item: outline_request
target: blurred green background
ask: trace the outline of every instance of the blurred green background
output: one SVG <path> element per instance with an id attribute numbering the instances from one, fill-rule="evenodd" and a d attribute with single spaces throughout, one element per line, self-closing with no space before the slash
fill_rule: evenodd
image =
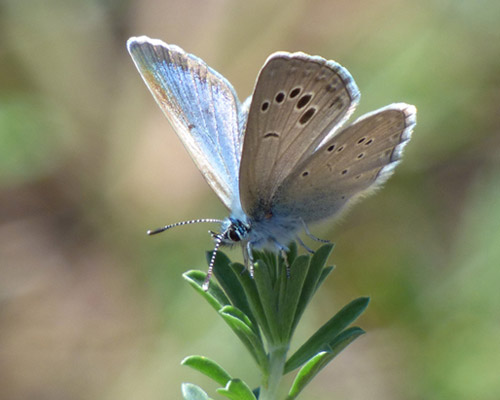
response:
<path id="1" fill-rule="evenodd" d="M 178 363 L 188 354 L 204 354 L 220 362 L 230 373 L 257 385 L 259 377 L 250 358 L 236 357 L 242 346 L 217 316 L 181 278 L 181 272 L 193 268 L 205 270 L 204 251 L 213 248 L 206 226 L 185 227 L 151 238 L 144 235 L 147 229 L 189 218 L 226 216 L 226 210 L 203 180 L 144 85 L 124 47 L 128 37 L 144 34 L 178 45 L 204 59 L 232 82 L 243 100 L 250 94 L 258 71 L 269 54 L 277 50 L 302 51 L 336 60 L 349 69 L 363 94 L 356 116 L 394 102 L 404 101 L 418 106 L 418 124 L 402 163 L 384 189 L 354 207 L 341 221 L 312 228 L 314 233 L 337 243 L 330 262 L 338 266 L 308 310 L 295 340 L 296 347 L 347 301 L 367 294 L 373 301 L 359 324 L 369 332 L 332 362 L 302 396 L 308 399 L 500 399 L 500 4 L 497 0 L 351 1 L 306 0 L 256 1 L 222 0 L 135 1 L 131 0 L 56 1 L 0 0 L 0 399 L 179 399 L 182 381 L 198 382 L 213 394 L 214 385 Z M 241 257 L 236 249 L 229 255 Z"/>

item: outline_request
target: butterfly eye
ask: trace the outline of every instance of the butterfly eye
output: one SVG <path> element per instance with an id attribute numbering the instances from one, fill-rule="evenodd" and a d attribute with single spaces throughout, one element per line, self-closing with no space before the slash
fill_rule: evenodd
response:
<path id="1" fill-rule="evenodd" d="M 237 232 L 233 229 L 231 229 L 228 233 L 229 239 L 233 241 L 234 242 L 239 242 L 241 239 Z"/>

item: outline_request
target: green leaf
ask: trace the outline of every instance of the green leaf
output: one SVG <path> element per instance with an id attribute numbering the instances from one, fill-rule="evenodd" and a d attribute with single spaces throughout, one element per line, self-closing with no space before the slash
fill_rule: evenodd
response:
<path id="1" fill-rule="evenodd" d="M 199 387 L 193 384 L 189 383 L 182 383 L 181 387 L 182 395 L 184 400 L 211 400 L 205 392 Z"/>
<path id="2" fill-rule="evenodd" d="M 286 400 L 294 400 L 298 395 L 317 374 L 332 360 L 344 349 L 358 337 L 365 332 L 361 328 L 353 327 L 341 333 L 335 340 L 335 344 L 332 346 L 326 346 L 327 350 L 318 353 L 305 363 L 298 373 L 292 385 Z"/>
<path id="3" fill-rule="evenodd" d="M 267 267 L 267 270 L 269 274 L 271 283 L 274 283 L 277 278 L 277 274 L 278 258 L 276 254 L 272 252 L 266 251 L 255 251 L 254 249 L 253 253 L 254 259 L 254 263 L 258 263 L 259 261 L 263 261 Z"/>
<path id="4" fill-rule="evenodd" d="M 244 266 L 238 263 L 234 263 L 230 265 L 234 270 L 243 288 L 251 310 L 256 319 L 258 325 L 266 337 L 270 337 L 270 328 L 266 317 L 258 290 L 254 279 L 252 279 Z"/>
<path id="5" fill-rule="evenodd" d="M 252 321 L 255 325 L 256 320 L 251 311 L 242 286 L 235 272 L 235 268 L 231 266 L 231 262 L 227 256 L 222 252 L 218 252 L 214 264 L 214 275 L 225 293 L 233 305 L 245 313 Z M 213 252 L 207 252 L 207 258 L 209 261 Z"/>
<path id="6" fill-rule="evenodd" d="M 290 276 L 285 283 L 285 295 L 282 303 L 279 307 L 279 316 L 281 320 L 280 327 L 281 337 L 282 341 L 289 342 L 291 335 L 296 312 L 299 302 L 300 297 L 306 277 L 308 273 L 309 264 L 309 256 L 302 255 L 302 256 L 297 257 L 291 266 Z"/>
<path id="7" fill-rule="evenodd" d="M 225 387 L 226 388 L 221 388 L 217 389 L 217 392 L 226 397 L 232 400 L 257 400 L 252 391 L 246 383 L 239 379 L 234 379 L 229 381 Z"/>
<path id="8" fill-rule="evenodd" d="M 324 266 L 333 249 L 333 244 L 326 244 L 321 247 L 315 252 L 310 261 L 307 275 L 304 282 L 300 295 L 300 299 L 297 305 L 293 323 L 290 332 L 291 335 L 295 329 L 309 302 L 317 289 L 319 280 L 320 280 Z"/>
<path id="9" fill-rule="evenodd" d="M 195 270 L 190 270 L 183 274 L 183 278 L 201 295 L 205 298 L 210 305 L 218 312 L 223 306 L 230 304 L 230 303 L 226 296 L 217 284 L 216 282 L 211 281 L 209 288 L 206 292 L 203 288 L 203 284 L 206 278 L 206 273 L 201 271 Z"/>
<path id="10" fill-rule="evenodd" d="M 321 274 L 316 286 L 315 291 L 316 292 L 321 285 L 328 276 L 335 268 L 335 266 L 328 266 L 322 269 Z"/>
<path id="11" fill-rule="evenodd" d="M 273 287 L 269 269 L 264 260 L 260 260 L 254 264 L 254 279 L 261 305 L 264 312 L 265 322 L 269 328 L 270 336 L 265 335 L 273 343 L 280 343 L 280 326 L 278 318 L 276 318 L 277 308 L 278 293 L 276 293 Z"/>
<path id="12" fill-rule="evenodd" d="M 243 312 L 232 306 L 224 306 L 219 312 L 220 315 L 236 334 L 250 352 L 253 357 L 263 372 L 267 371 L 268 361 L 267 356 L 262 342 L 260 337 L 256 335 L 251 321 Z"/>
<path id="13" fill-rule="evenodd" d="M 361 297 L 348 304 L 326 323 L 301 346 L 290 358 L 285 365 L 285 373 L 292 371 L 308 360 L 330 343 L 365 310 L 369 302 L 369 298 L 365 297 Z"/>
<path id="14" fill-rule="evenodd" d="M 203 356 L 189 356 L 182 360 L 181 364 L 192 368 L 202 373 L 212 379 L 220 385 L 225 386 L 229 380 L 233 379 L 219 364 L 212 360 Z"/>
<path id="15" fill-rule="evenodd" d="M 286 301 L 287 293 L 287 289 L 289 277 L 287 275 L 286 266 L 282 266 L 283 267 L 279 270 L 279 274 L 276 281 L 274 286 L 274 290 L 276 295 L 277 306 L 278 312 L 278 317 L 282 317 L 280 310 L 282 310 Z M 284 336 L 282 333 L 282 337 Z M 281 327 L 281 322 L 280 325 Z"/>
<path id="16" fill-rule="evenodd" d="M 366 332 L 364 330 L 356 326 L 347 329 L 342 332 L 333 340 L 328 344 L 332 350 L 336 355 L 340 353 L 345 347 L 353 341 L 360 336 Z"/>

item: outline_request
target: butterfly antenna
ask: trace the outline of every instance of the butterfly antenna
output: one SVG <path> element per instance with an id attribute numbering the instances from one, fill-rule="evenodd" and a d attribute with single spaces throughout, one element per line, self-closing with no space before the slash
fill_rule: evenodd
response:
<path id="1" fill-rule="evenodd" d="M 191 220 L 179 222 L 173 224 L 167 225 L 163 227 L 152 230 L 148 230 L 147 233 L 149 235 L 154 235 L 165 231 L 175 227 L 185 225 L 199 223 L 221 223 L 224 221 L 217 219 L 193 219 L 195 220 Z"/>
<path id="2" fill-rule="evenodd" d="M 213 269 L 217 253 L 218 250 L 221 244 L 223 239 L 222 235 L 213 235 L 213 236 L 215 240 L 215 244 L 210 261 L 206 277 L 202 287 L 204 291 L 207 291 L 209 287 L 210 281 L 213 271 Z"/>

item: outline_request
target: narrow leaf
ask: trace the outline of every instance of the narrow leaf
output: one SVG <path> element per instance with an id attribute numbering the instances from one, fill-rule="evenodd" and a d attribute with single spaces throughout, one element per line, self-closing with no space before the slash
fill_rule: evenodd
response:
<path id="1" fill-rule="evenodd" d="M 243 288 L 240 282 L 234 272 L 235 268 L 231 265 L 228 265 L 224 271 L 218 270 L 216 274 L 218 281 L 220 282 L 223 289 L 231 301 L 232 305 L 241 310 L 251 320 L 253 324 L 256 324 L 256 319 L 251 310 L 248 300 L 246 296 Z"/>
<path id="2" fill-rule="evenodd" d="M 294 262 L 291 266 L 291 274 L 285 283 L 286 287 L 285 296 L 282 303 L 279 308 L 279 316 L 281 320 L 280 329 L 282 340 L 289 342 L 291 336 L 293 324 L 300 297 L 300 294 L 303 288 L 304 282 L 308 273 L 309 264 L 309 256 L 302 255 L 296 258 Z"/>
<path id="3" fill-rule="evenodd" d="M 247 316 L 239 310 L 232 306 L 225 306 L 218 312 L 221 316 L 230 327 L 236 334 L 250 352 L 253 357 L 263 372 L 267 371 L 268 361 L 264 346 L 259 336 L 256 335 L 251 322 Z"/>
<path id="4" fill-rule="evenodd" d="M 248 302 L 246 298 L 241 284 L 235 272 L 234 268 L 232 268 L 230 259 L 222 252 L 218 252 L 214 264 L 214 275 L 225 293 L 230 300 L 232 305 L 233 305 L 245 313 L 254 323 L 256 322 L 255 318 L 251 312 Z M 207 260 L 209 261 L 212 255 L 212 252 L 207 252 Z"/>
<path id="5" fill-rule="evenodd" d="M 277 295 L 273 288 L 271 278 L 268 267 L 263 260 L 259 260 L 255 265 L 255 269 L 254 278 L 261 305 L 265 315 L 265 320 L 271 335 L 269 338 L 273 343 L 278 343 L 280 339 L 280 330 L 279 321 L 276 317 L 277 309 Z"/>
<path id="6" fill-rule="evenodd" d="M 258 325 L 261 329 L 264 335 L 268 338 L 271 334 L 269 325 L 262 305 L 260 296 L 254 279 L 252 279 L 244 266 L 238 263 L 234 263 L 230 265 L 234 270 L 242 286 L 249 304 L 252 313 L 256 319 Z"/>
<path id="7" fill-rule="evenodd" d="M 212 360 L 203 356 L 189 356 L 182 360 L 181 364 L 192 368 L 202 373 L 210 378 L 219 384 L 225 386 L 229 380 L 233 379 L 219 364 Z"/>
<path id="8" fill-rule="evenodd" d="M 282 266 L 278 271 L 278 276 L 275 285 L 274 290 L 276 294 L 277 307 L 278 311 L 278 315 L 281 319 L 282 315 L 280 310 L 284 309 L 284 305 L 286 301 L 287 293 L 287 287 L 289 278 L 287 275 L 286 266 Z M 282 327 L 282 331 L 284 330 L 282 325 L 280 321 L 280 326 Z M 285 336 L 282 332 L 282 337 Z"/>
<path id="9" fill-rule="evenodd" d="M 217 312 L 225 305 L 231 304 L 230 303 L 226 296 L 217 284 L 217 283 L 212 281 L 207 292 L 202 287 L 206 277 L 206 273 L 199 271 L 195 270 L 191 270 L 184 273 L 183 278 L 203 297 Z"/>
<path id="10" fill-rule="evenodd" d="M 184 400 L 210 400 L 207 394 L 200 387 L 190 383 L 182 383 L 181 388 L 182 395 Z"/>
<path id="11" fill-rule="evenodd" d="M 333 244 L 326 244 L 318 249 L 311 258 L 309 265 L 308 272 L 301 290 L 300 299 L 297 305 L 293 323 L 291 329 L 291 334 L 294 331 L 306 307 L 316 290 L 318 282 L 325 264 L 333 249 Z"/>
<path id="12" fill-rule="evenodd" d="M 298 395 L 317 374 L 345 348 L 364 332 L 361 328 L 354 327 L 343 332 L 339 335 L 338 340 L 335 340 L 336 344 L 332 347 L 328 346 L 326 351 L 322 351 L 318 353 L 305 363 L 298 373 L 292 385 L 286 400 L 294 400 Z"/>
<path id="13" fill-rule="evenodd" d="M 365 333 L 365 331 L 359 327 L 355 326 L 356 327 L 351 327 L 347 329 L 342 332 L 333 340 L 329 344 L 332 351 L 336 355 L 340 353 L 343 349 L 357 338 Z"/>
<path id="14" fill-rule="evenodd" d="M 226 397 L 232 400 L 257 400 L 252 391 L 246 383 L 239 379 L 234 379 L 229 381 L 225 388 L 221 388 L 217 389 L 217 392 Z"/>
<path id="15" fill-rule="evenodd" d="M 262 260 L 267 267 L 267 271 L 269 274 L 270 280 L 273 285 L 277 277 L 278 263 L 278 258 L 276 254 L 272 252 L 266 251 L 254 251 L 253 253 L 254 259 L 254 263 L 257 263 Z"/>
<path id="16" fill-rule="evenodd" d="M 288 373 L 301 365 L 312 357 L 326 345 L 328 344 L 359 316 L 365 309 L 369 302 L 369 298 L 363 297 L 354 300 L 343 308 L 333 317 L 327 322 L 300 347 L 290 358 L 285 365 L 285 373 Z"/>
<path id="17" fill-rule="evenodd" d="M 316 286 L 315 291 L 316 292 L 328 276 L 335 268 L 335 266 L 327 266 L 326 268 L 325 266 L 321 272 L 321 274 Z"/>

